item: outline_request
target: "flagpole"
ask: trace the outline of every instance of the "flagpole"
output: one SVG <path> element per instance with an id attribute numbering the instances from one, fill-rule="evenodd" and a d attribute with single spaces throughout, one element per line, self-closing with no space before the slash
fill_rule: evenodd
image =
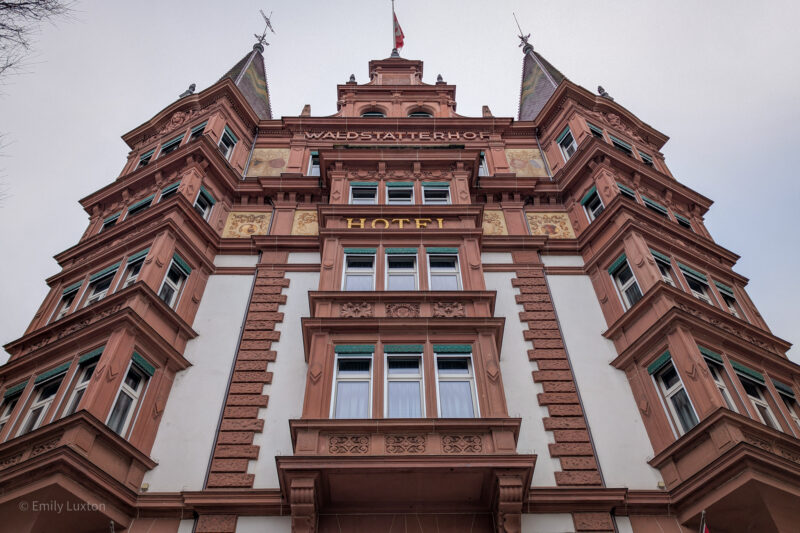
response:
<path id="1" fill-rule="evenodd" d="M 701 514 L 701 518 L 700 527 L 699 533 L 705 533 L 706 529 L 706 520 L 705 518 L 706 514 L 706 510 L 703 510 Z"/>
<path id="2" fill-rule="evenodd" d="M 394 0 L 391 0 L 392 10 L 392 29 L 391 33 L 392 37 L 392 49 L 393 55 L 395 51 L 396 53 L 395 42 L 396 42 L 395 35 L 394 21 L 395 17 L 394 4 Z"/>

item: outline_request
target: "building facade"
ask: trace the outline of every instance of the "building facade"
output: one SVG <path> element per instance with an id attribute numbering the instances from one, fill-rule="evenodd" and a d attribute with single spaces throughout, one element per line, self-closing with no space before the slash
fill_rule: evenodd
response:
<path id="1" fill-rule="evenodd" d="M 446 531 L 558 533 L 567 531 L 696 532 L 704 511 L 710 531 L 796 531 L 800 518 L 800 368 L 785 357 L 790 344 L 773 335 L 746 293 L 747 279 L 732 270 L 739 256 L 715 243 L 702 222 L 712 201 L 683 185 L 671 174 L 660 151 L 668 138 L 609 98 L 573 84 L 525 41 L 519 118 L 457 115 L 455 85 L 423 82 L 423 62 L 397 56 L 369 62 L 369 82 L 338 84 L 336 115 L 272 117 L 263 52 L 258 44 L 215 84 L 199 93 L 183 96 L 123 137 L 131 151 L 118 179 L 80 201 L 91 220 L 80 242 L 55 256 L 63 270 L 46 281 L 51 289 L 23 336 L 4 346 L 12 357 L 0 370 L 0 522 L 7 531 L 237 532 Z"/>

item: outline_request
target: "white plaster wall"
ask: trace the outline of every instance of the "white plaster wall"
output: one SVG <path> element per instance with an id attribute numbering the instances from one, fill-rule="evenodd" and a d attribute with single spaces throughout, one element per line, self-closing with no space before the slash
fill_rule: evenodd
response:
<path id="1" fill-rule="evenodd" d="M 253 267 L 258 263 L 259 255 L 217 255 L 214 260 L 214 265 L 218 267 Z"/>
<path id="2" fill-rule="evenodd" d="M 316 252 L 292 252 L 288 254 L 288 264 L 320 263 L 321 259 L 320 253 Z"/>
<path id="3" fill-rule="evenodd" d="M 629 517 L 625 516 L 615 516 L 615 521 L 616 519 L 618 533 L 634 533 L 631 522 Z"/>
<path id="4" fill-rule="evenodd" d="M 241 275 L 212 275 L 209 279 L 193 325 L 199 336 L 188 342 L 184 355 L 193 365 L 177 374 L 170 393 L 151 454 L 159 466 L 146 474 L 143 481 L 150 484 L 150 492 L 192 490 L 202 490 L 204 480 L 229 379 L 232 362 L 236 352 L 241 329 L 253 281 L 253 276 Z"/>
<path id="5" fill-rule="evenodd" d="M 585 266 L 582 256 L 568 255 L 541 255 L 542 262 L 546 266 L 556 266 L 579 267 Z"/>
<path id="6" fill-rule="evenodd" d="M 617 356 L 613 343 L 600 335 L 606 330 L 606 323 L 589 277 L 572 275 L 548 275 L 547 279 L 556 311 L 594 441 L 599 461 L 607 486 L 655 490 L 661 478 L 659 472 L 646 464 L 653 456 L 653 450 L 625 374 L 608 364 Z"/>
<path id="7" fill-rule="evenodd" d="M 265 394 L 269 395 L 268 408 L 260 410 L 259 417 L 265 420 L 264 431 L 255 435 L 254 444 L 260 446 L 258 461 L 251 461 L 248 472 L 255 474 L 254 488 L 278 488 L 279 484 L 275 460 L 275 455 L 289 455 L 293 453 L 289 429 L 288 420 L 301 417 L 306 382 L 307 366 L 305 362 L 303 341 L 301 331 L 301 317 L 309 317 L 308 291 L 318 290 L 319 280 L 319 272 L 287 272 L 286 276 L 290 281 L 289 287 L 283 291 L 287 298 L 287 303 L 279 309 L 284 315 L 284 322 L 276 324 L 276 330 L 281 331 L 280 341 L 273 343 L 273 348 L 277 353 L 275 363 L 270 364 L 268 370 L 273 372 L 273 384 L 265 386 Z"/>
<path id="8" fill-rule="evenodd" d="M 481 255 L 481 260 L 483 264 L 509 264 L 513 263 L 512 253 L 508 252 L 482 252 Z"/>
<path id="9" fill-rule="evenodd" d="M 291 533 L 291 518 L 287 516 L 242 516 L 237 519 L 236 533 Z"/>
<path id="10" fill-rule="evenodd" d="M 572 516 L 568 513 L 562 514 L 522 514 L 522 533 L 571 533 L 575 530 Z"/>
<path id="11" fill-rule="evenodd" d="M 194 519 L 187 519 L 185 520 L 181 520 L 179 526 L 177 533 L 193 533 L 194 523 Z"/>
<path id="12" fill-rule="evenodd" d="M 511 280 L 516 274 L 512 272 L 488 272 L 484 274 L 487 290 L 497 290 L 495 316 L 506 318 L 504 331 L 500 364 L 508 411 L 510 416 L 523 418 L 517 448 L 518 453 L 533 453 L 538 455 L 532 482 L 532 486 L 555 486 L 554 471 L 561 469 L 558 460 L 550 457 L 548 444 L 555 442 L 551 432 L 544 431 L 542 419 L 548 416 L 547 408 L 538 405 L 537 394 L 544 392 L 541 385 L 533 382 L 532 371 L 537 369 L 536 363 L 529 360 L 528 350 L 532 349 L 531 341 L 524 341 L 523 332 L 526 328 L 519 319 L 519 312 L 523 311 L 523 306 L 516 303 L 515 296 L 518 292 L 511 286 Z"/>

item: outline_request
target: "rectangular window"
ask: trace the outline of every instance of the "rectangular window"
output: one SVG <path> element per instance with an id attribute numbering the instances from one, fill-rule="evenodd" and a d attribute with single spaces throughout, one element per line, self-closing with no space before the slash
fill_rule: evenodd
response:
<path id="1" fill-rule="evenodd" d="M 727 376 L 721 356 L 715 352 L 701 346 L 698 346 L 709 370 L 709 372 L 723 399 L 728 409 L 737 412 L 736 408 L 729 390 Z"/>
<path id="2" fill-rule="evenodd" d="M 613 146 L 618 150 L 622 152 L 631 157 L 633 156 L 633 150 L 631 145 L 613 136 L 609 135 Z"/>
<path id="3" fill-rule="evenodd" d="M 667 218 L 668 218 L 668 211 L 666 207 L 642 195 L 642 199 L 646 207 Z"/>
<path id="4" fill-rule="evenodd" d="M 478 410 L 473 368 L 470 354 L 462 354 L 454 355 L 447 353 L 438 353 L 434 345 L 436 361 L 436 371 L 438 395 L 438 408 L 439 416 L 443 418 L 473 418 L 477 416 Z"/>
<path id="5" fill-rule="evenodd" d="M 136 414 L 139 403 L 148 380 L 153 374 L 154 368 L 141 357 L 138 353 L 134 352 L 133 359 L 128 369 L 111 412 L 106 423 L 112 431 L 124 437 L 131 426 Z"/>
<path id="6" fill-rule="evenodd" d="M 32 395 L 33 401 L 28 409 L 23 422 L 17 434 L 19 436 L 30 432 L 38 428 L 44 423 L 48 410 L 52 404 L 59 389 L 69 364 L 68 363 L 53 370 L 44 373 L 37 377 L 35 382 L 36 386 L 33 390 Z"/>
<path id="7" fill-rule="evenodd" d="M 675 213 L 675 217 L 678 224 L 683 227 L 691 231 L 693 231 L 693 229 L 690 220 L 680 215 L 676 214 Z"/>
<path id="8" fill-rule="evenodd" d="M 671 261 L 669 257 L 654 250 L 650 249 L 652 255 L 658 268 L 664 282 L 674 287 L 675 287 L 675 283 L 673 279 L 672 272 Z"/>
<path id="9" fill-rule="evenodd" d="M 794 422 L 796 427 L 795 433 L 800 429 L 800 409 L 796 400 L 794 390 L 789 386 L 773 379 L 773 383 L 781 399 L 784 403 L 790 416 Z"/>
<path id="10" fill-rule="evenodd" d="M 457 252 L 457 249 L 444 249 L 430 248 L 426 250 L 428 259 L 429 275 L 429 285 L 431 291 L 442 291 L 461 290 L 460 275 Z"/>
<path id="11" fill-rule="evenodd" d="M 122 284 L 120 288 L 122 289 L 126 288 L 135 283 L 137 279 L 149 249 L 147 249 L 132 255 L 128 258 L 126 267 L 122 279 Z"/>
<path id="12" fill-rule="evenodd" d="M 478 176 L 488 176 L 489 174 L 488 165 L 486 159 L 485 151 L 481 151 L 479 159 Z"/>
<path id="13" fill-rule="evenodd" d="M 390 418 L 421 418 L 423 414 L 424 397 L 423 392 L 421 353 L 392 353 L 386 357 L 386 384 L 385 417 Z"/>
<path id="14" fill-rule="evenodd" d="M 691 292 L 695 297 L 704 301 L 709 304 L 712 304 L 707 277 L 703 274 L 683 264 L 679 263 L 679 267 L 689 287 Z"/>
<path id="15" fill-rule="evenodd" d="M 27 382 L 20 384 L 23 386 L 16 386 L 7 390 L 3 399 L 3 401 L 0 405 L 0 433 L 3 429 L 9 422 L 13 412 L 21 396 L 22 391 L 27 383 Z"/>
<path id="16" fill-rule="evenodd" d="M 375 290 L 375 251 L 372 249 L 345 249 L 345 254 L 343 288 L 344 291 L 370 291 Z"/>
<path id="17" fill-rule="evenodd" d="M 164 156 L 178 149 L 184 136 L 183 134 L 163 144 L 159 153 L 159 157 Z"/>
<path id="18" fill-rule="evenodd" d="M 195 140 L 199 138 L 203 135 L 207 122 L 204 122 L 192 128 L 190 134 L 190 142 Z"/>
<path id="19" fill-rule="evenodd" d="M 171 262 L 159 292 L 159 297 L 170 307 L 174 308 L 179 300 L 180 294 L 186 280 L 191 272 L 191 269 L 185 261 L 175 254 Z"/>
<path id="20" fill-rule="evenodd" d="M 238 141 L 237 137 L 236 137 L 228 126 L 225 126 L 223 133 L 218 144 L 218 147 L 223 156 L 227 160 L 229 160 L 234 148 Z"/>
<path id="21" fill-rule="evenodd" d="M 417 289 L 417 259 L 416 254 L 409 253 L 401 255 L 405 250 L 401 249 L 387 249 L 387 255 L 386 262 L 387 266 L 386 283 L 386 290 L 397 291 L 409 291 Z"/>
<path id="22" fill-rule="evenodd" d="M 619 183 L 617 183 L 618 188 L 622 196 L 629 198 L 635 201 L 637 201 L 636 193 L 631 189 Z"/>
<path id="23" fill-rule="evenodd" d="M 556 141 L 560 149 L 565 161 L 568 161 L 570 157 L 574 154 L 577 149 L 577 145 L 571 132 L 568 126 L 559 136 Z"/>
<path id="24" fill-rule="evenodd" d="M 104 220 L 99 233 L 106 231 L 114 226 L 118 222 L 121 212 L 115 214 L 108 217 Z"/>
<path id="25" fill-rule="evenodd" d="M 743 388 L 755 410 L 761 422 L 770 427 L 777 430 L 781 429 L 773 413 L 767 400 L 768 393 L 765 386 L 754 379 L 750 377 L 750 373 L 746 374 L 742 371 L 739 371 L 738 376 Z M 743 366 L 736 364 L 734 368 L 740 368 Z"/>
<path id="26" fill-rule="evenodd" d="M 152 149 L 147 152 L 141 155 L 139 161 L 137 168 L 137 169 L 145 166 L 149 164 L 154 154 L 155 150 L 156 149 Z"/>
<path id="27" fill-rule="evenodd" d="M 355 205 L 373 205 L 377 204 L 377 182 L 351 182 L 350 187 L 350 204 Z"/>
<path id="28" fill-rule="evenodd" d="M 92 376 L 96 367 L 96 359 L 86 364 L 84 364 L 79 367 L 77 374 L 77 381 L 62 417 L 68 416 L 76 412 L 82 398 L 90 382 Z"/>
<path id="29" fill-rule="evenodd" d="M 725 306 L 732 315 L 738 318 L 743 318 L 743 314 L 737 302 L 732 288 L 722 283 L 714 281 L 716 286 L 723 299 Z"/>
<path id="30" fill-rule="evenodd" d="M 200 190 L 196 199 L 194 206 L 195 211 L 199 213 L 204 220 L 208 220 L 215 201 L 212 195 L 208 190 L 201 186 Z"/>
<path id="31" fill-rule="evenodd" d="M 177 194 L 178 189 L 180 185 L 180 181 L 178 181 L 173 183 L 162 189 L 159 198 L 159 202 L 163 201 Z"/>
<path id="32" fill-rule="evenodd" d="M 320 176 L 320 157 L 318 151 L 311 151 L 309 160 L 308 175 L 311 176 Z"/>
<path id="33" fill-rule="evenodd" d="M 651 167 L 654 167 L 654 163 L 652 157 L 640 151 L 638 151 L 638 153 L 644 164 Z"/>
<path id="34" fill-rule="evenodd" d="M 587 126 L 588 126 L 592 135 L 597 138 L 603 140 L 605 140 L 603 130 L 600 128 L 588 122 L 587 121 Z"/>
<path id="35" fill-rule="evenodd" d="M 423 182 L 423 203 L 426 205 L 447 205 L 450 203 L 449 186 L 449 182 Z"/>
<path id="36" fill-rule="evenodd" d="M 698 419 L 680 378 L 675 367 L 669 359 L 669 352 L 667 352 L 661 357 L 667 356 L 667 362 L 655 374 L 655 378 L 668 409 L 672 419 L 681 435 L 693 428 L 698 423 Z"/>
<path id="37" fill-rule="evenodd" d="M 413 183 L 407 182 L 387 182 L 386 195 L 388 205 L 410 205 L 414 204 L 414 196 Z"/>
<path id="38" fill-rule="evenodd" d="M 92 275 L 89 279 L 89 285 L 86 292 L 85 300 L 83 306 L 85 307 L 103 299 L 108 293 L 112 282 L 115 276 L 120 263 L 118 263 Z"/>
<path id="39" fill-rule="evenodd" d="M 581 202 L 584 208 L 590 222 L 594 220 L 604 209 L 604 205 L 596 189 L 596 185 L 592 187 L 582 199 Z"/>
<path id="40" fill-rule="evenodd" d="M 126 215 L 126 220 L 144 211 L 149 208 L 155 195 L 151 195 L 146 198 L 129 206 Z"/>
<path id="41" fill-rule="evenodd" d="M 337 351 L 335 364 L 334 391 L 332 406 L 332 417 L 336 419 L 362 419 L 371 417 L 371 408 L 372 352 L 359 351 L 355 353 L 341 353 Z M 363 348 L 372 350 L 372 346 Z"/>
<path id="42" fill-rule="evenodd" d="M 65 316 L 69 311 L 75 299 L 82 284 L 80 281 L 67 287 L 63 290 L 61 299 L 55 311 L 51 322 L 59 320 Z"/>
<path id="43" fill-rule="evenodd" d="M 622 298 L 625 308 L 628 309 L 634 305 L 642 298 L 642 294 L 635 277 L 627 261 L 625 254 L 622 254 L 608 269 L 609 274 L 611 275 Z"/>

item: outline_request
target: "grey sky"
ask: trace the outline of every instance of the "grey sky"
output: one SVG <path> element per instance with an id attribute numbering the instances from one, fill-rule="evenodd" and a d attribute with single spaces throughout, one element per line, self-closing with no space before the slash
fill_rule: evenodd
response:
<path id="1" fill-rule="evenodd" d="M 752 279 L 747 290 L 776 335 L 795 343 L 800 342 L 797 265 L 800 261 L 795 215 L 800 199 L 797 176 L 796 126 L 800 118 L 799 3 L 788 1 L 753 2 L 737 1 L 575 1 L 567 2 L 431 0 L 396 0 L 397 14 L 407 39 L 401 56 L 425 61 L 425 81 L 433 82 L 438 73 L 457 86 L 458 113 L 477 116 L 485 103 L 496 116 L 516 116 L 522 60 L 511 11 L 515 11 L 536 49 L 573 81 L 593 91 L 599 83 L 621 104 L 671 138 L 663 150 L 675 178 L 716 201 L 705 221 L 717 242 L 742 256 L 734 270 Z M 391 48 L 390 0 L 184 2 L 140 1 L 135 2 L 79 1 L 75 18 L 44 26 L 25 73 L 12 77 L 0 89 L 0 129 L 8 145 L 2 151 L 0 175 L 10 195 L 0 206 L 0 298 L 0 344 L 20 337 L 48 291 L 44 279 L 59 271 L 51 256 L 77 243 L 89 219 L 76 201 L 117 177 L 128 152 L 120 136 L 154 115 L 194 81 L 201 90 L 211 85 L 253 46 L 253 34 L 262 30 L 258 8 L 272 12 L 277 35 L 270 35 L 266 56 L 273 115 L 296 115 L 309 103 L 315 116 L 335 113 L 337 83 L 344 83 L 352 72 L 361 83 L 367 79 L 367 61 L 388 56 Z"/>

